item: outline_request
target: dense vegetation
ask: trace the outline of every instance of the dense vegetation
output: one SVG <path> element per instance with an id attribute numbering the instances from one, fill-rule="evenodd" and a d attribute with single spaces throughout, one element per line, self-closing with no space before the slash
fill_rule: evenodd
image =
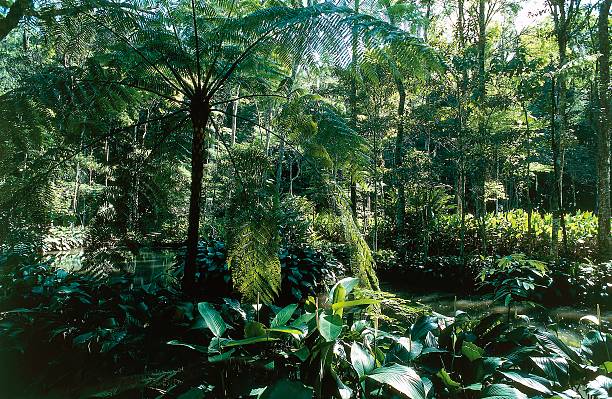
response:
<path id="1" fill-rule="evenodd" d="M 316 398 L 606 398 L 612 396 L 612 334 L 612 247 L 610 197 L 610 0 L 392 0 L 325 2 L 269 0 L 0 0 L 0 397 L 201 398 L 205 397 Z M 431 294 L 450 295 L 452 312 L 440 304 L 425 305 L 418 299 Z M 483 303 L 484 312 L 462 307 L 467 300 Z"/>

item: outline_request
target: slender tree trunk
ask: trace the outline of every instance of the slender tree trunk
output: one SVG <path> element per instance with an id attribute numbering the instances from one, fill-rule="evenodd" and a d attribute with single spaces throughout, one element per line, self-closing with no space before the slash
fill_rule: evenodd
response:
<path id="1" fill-rule="evenodd" d="M 526 184 L 527 198 L 527 235 L 529 246 L 531 249 L 532 235 L 532 206 L 530 186 L 530 171 L 531 149 L 531 135 L 528 115 L 526 107 L 524 102 L 521 103 L 524 115 L 526 125 L 527 143 L 527 148 L 525 180 Z"/>
<path id="2" fill-rule="evenodd" d="M 231 146 L 235 145 L 236 141 L 237 123 L 237 118 L 239 101 L 237 98 L 236 100 L 232 102 L 232 114 L 231 135 Z M 240 97 L 240 85 L 238 85 L 236 92 L 236 97 Z"/>
<path id="3" fill-rule="evenodd" d="M 405 101 L 406 97 L 405 89 L 402 80 L 398 78 L 395 81 L 399 96 L 397 116 L 397 131 L 394 156 L 395 170 L 395 179 L 397 195 L 396 218 L 396 228 L 398 236 L 398 252 L 403 253 L 405 225 L 405 211 L 406 205 L 405 190 L 403 182 L 400 176 L 403 163 L 404 126 Z"/>
<path id="4" fill-rule="evenodd" d="M 190 201 L 188 221 L 187 244 L 187 248 L 182 285 L 183 292 L 188 295 L 193 295 L 195 291 L 196 263 L 199 237 L 199 233 L 201 202 L 202 182 L 204 171 L 204 150 L 207 137 L 206 127 L 210 114 L 210 108 L 208 104 L 202 104 L 197 108 L 193 108 L 191 115 L 193 129 L 192 146 L 191 171 Z"/>
<path id="5" fill-rule="evenodd" d="M 463 120 L 464 116 L 463 109 L 463 101 L 467 79 L 467 71 L 462 67 L 461 80 L 458 84 L 458 120 L 459 162 L 458 193 L 459 197 L 458 206 L 460 214 L 461 223 L 460 234 L 460 254 L 465 266 L 466 260 L 465 256 L 466 210 L 466 171 L 465 158 L 464 137 Z M 465 46 L 464 17 L 464 0 L 458 0 L 458 21 L 457 26 L 460 51 L 462 57 L 464 56 Z"/>
<path id="6" fill-rule="evenodd" d="M 551 146 L 553 158 L 553 163 L 554 177 L 553 188 L 551 196 L 552 228 L 551 237 L 551 256 L 556 259 L 558 256 L 558 243 L 560 224 L 560 198 L 559 181 L 558 176 L 560 173 L 559 141 L 557 129 L 557 101 L 555 92 L 556 84 L 556 80 L 553 76 L 551 83 Z"/>
<path id="7" fill-rule="evenodd" d="M 356 25 L 352 30 L 352 49 L 351 72 L 350 101 L 351 123 L 352 127 L 357 131 L 357 76 L 358 50 L 358 38 Z M 350 181 L 350 188 L 351 210 L 354 221 L 357 222 L 357 185 L 353 170 L 351 170 Z M 355 14 L 359 12 L 360 4 L 360 0 L 355 0 L 354 7 Z"/>
<path id="8" fill-rule="evenodd" d="M 598 71 L 599 97 L 598 154 L 597 171 L 598 183 L 597 187 L 598 205 L 598 232 L 597 237 L 600 256 L 607 258 L 612 248 L 610 236 L 611 211 L 610 206 L 610 121 L 612 117 L 610 111 L 610 65 L 609 61 L 610 55 L 609 32 L 609 17 L 612 0 L 605 0 L 601 2 L 598 21 L 598 37 L 600 58 Z"/>
<path id="9" fill-rule="evenodd" d="M 482 244 L 482 253 L 486 255 L 487 251 L 486 222 L 486 206 L 485 189 L 487 165 L 486 153 L 484 116 L 480 115 L 478 123 L 478 138 L 480 149 L 476 178 L 475 199 L 477 212 L 480 222 L 480 233 Z M 479 0 L 478 23 L 478 41 L 477 45 L 478 51 L 478 104 L 482 115 L 484 110 L 486 98 L 485 56 L 486 36 L 486 13 L 485 0 Z"/>

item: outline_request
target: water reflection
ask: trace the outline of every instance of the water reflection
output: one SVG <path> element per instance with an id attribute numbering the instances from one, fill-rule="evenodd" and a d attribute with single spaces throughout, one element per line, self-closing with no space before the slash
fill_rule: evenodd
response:
<path id="1" fill-rule="evenodd" d="M 135 254 L 128 250 L 115 250 L 107 252 L 97 251 L 90 253 L 80 250 L 62 251 L 45 254 L 44 260 L 49 261 L 56 267 L 71 272 L 82 272 L 98 276 L 103 276 L 116 272 L 120 272 L 132 275 L 136 284 L 146 284 L 165 274 L 176 261 L 177 250 L 159 250 L 143 249 Z"/>

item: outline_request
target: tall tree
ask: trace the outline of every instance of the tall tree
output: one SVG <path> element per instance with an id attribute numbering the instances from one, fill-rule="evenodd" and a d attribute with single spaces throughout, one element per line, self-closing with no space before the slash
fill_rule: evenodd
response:
<path id="1" fill-rule="evenodd" d="M 567 88 L 565 72 L 562 70 L 568 61 L 567 52 L 569 39 L 578 14 L 581 0 L 547 0 L 553 18 L 555 35 L 558 53 L 558 61 L 557 70 L 561 71 L 556 76 L 552 88 L 553 106 L 554 110 L 551 125 L 551 143 L 553 158 L 554 180 L 551 205 L 553 217 L 551 237 L 551 255 L 556 258 L 558 254 L 559 233 L 563 223 L 562 188 L 562 147 L 564 138 L 567 133 Z"/>
<path id="2" fill-rule="evenodd" d="M 602 0 L 600 7 L 598 21 L 598 44 L 600 56 L 598 64 L 599 108 L 597 167 L 598 182 L 597 187 L 598 211 L 598 244 L 601 255 L 605 256 L 609 254 L 611 249 L 610 230 L 611 217 L 610 204 L 610 121 L 611 117 L 610 110 L 610 61 L 609 17 L 612 0 Z"/>

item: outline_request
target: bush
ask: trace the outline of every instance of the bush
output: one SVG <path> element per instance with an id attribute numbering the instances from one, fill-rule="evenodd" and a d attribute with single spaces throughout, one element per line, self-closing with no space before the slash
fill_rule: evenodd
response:
<path id="1" fill-rule="evenodd" d="M 514 253 L 525 253 L 534 258 L 545 259 L 550 258 L 550 240 L 552 225 L 552 214 L 540 214 L 535 211 L 532 215 L 532 238 L 527 235 L 527 213 L 521 209 L 517 209 L 496 215 L 491 213 L 486 216 L 487 245 L 488 255 L 508 255 Z M 583 212 L 579 211 L 574 214 L 565 215 L 568 246 L 566 254 L 562 244 L 560 244 L 560 254 L 569 259 L 576 260 L 593 259 L 597 253 L 596 237 L 597 227 L 597 217 L 590 211 Z M 459 215 L 455 214 L 439 215 L 432 223 L 431 242 L 429 246 L 431 255 L 456 255 L 460 254 L 461 232 L 461 220 Z M 479 221 L 472 215 L 466 215 L 465 228 L 465 252 L 469 254 L 482 253 L 482 243 L 479 234 Z M 413 250 L 418 252 L 420 240 L 416 240 Z"/>
<path id="2" fill-rule="evenodd" d="M 347 269 L 329 250 L 313 248 L 301 245 L 288 245 L 280 250 L 279 255 L 282 279 L 280 296 L 278 300 L 282 303 L 302 300 L 311 295 L 316 295 L 324 291 L 339 278 L 345 275 Z M 235 297 L 239 295 L 233 289 L 231 281 L 231 274 L 226 261 L 227 250 L 224 242 L 219 240 L 210 240 L 206 243 L 201 242 L 198 248 L 197 263 L 198 267 L 197 276 L 201 286 L 201 291 L 205 298 Z M 177 270 L 177 278 L 182 272 L 183 256 L 179 255 L 175 266 Z"/>

